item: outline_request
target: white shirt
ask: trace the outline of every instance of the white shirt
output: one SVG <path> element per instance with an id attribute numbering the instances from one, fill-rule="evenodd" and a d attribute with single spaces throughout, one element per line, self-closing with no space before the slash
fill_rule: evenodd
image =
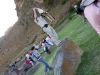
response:
<path id="1" fill-rule="evenodd" d="M 38 24 L 40 27 L 44 27 L 45 24 L 48 24 L 45 19 L 41 16 L 39 17 L 37 17 L 38 23 L 35 18 L 34 21 L 34 22 Z M 37 9 L 40 14 L 44 12 L 45 12 L 45 11 L 39 8 L 34 8 L 33 7 L 33 11 L 35 11 L 35 9 Z M 37 16 L 35 15 L 34 15 L 35 17 Z"/>
<path id="2" fill-rule="evenodd" d="M 30 55 L 28 54 L 26 54 L 27 59 L 29 59 Z"/>
<path id="3" fill-rule="evenodd" d="M 45 11 L 39 8 L 36 8 L 37 7 L 33 8 L 33 12 L 35 9 L 37 9 L 40 14 L 45 12 Z"/>
<path id="4" fill-rule="evenodd" d="M 53 45 L 52 40 L 48 37 L 46 37 L 46 41 L 51 45 Z"/>
<path id="5" fill-rule="evenodd" d="M 39 8 L 36 8 L 40 14 L 45 12 L 45 11 Z"/>
<path id="6" fill-rule="evenodd" d="M 52 40 L 48 37 L 46 37 L 46 41 L 48 42 L 52 42 Z"/>
<path id="7" fill-rule="evenodd" d="M 38 24 L 40 27 L 44 27 L 45 24 L 48 24 L 45 19 L 41 16 L 39 17 L 37 17 L 38 23 L 35 18 L 34 21 L 34 22 Z"/>

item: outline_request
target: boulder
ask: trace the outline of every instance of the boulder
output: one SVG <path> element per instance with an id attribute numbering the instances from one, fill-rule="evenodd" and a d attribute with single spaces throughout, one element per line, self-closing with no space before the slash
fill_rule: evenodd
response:
<path id="1" fill-rule="evenodd" d="M 74 75 L 75 72 L 78 66 L 81 61 L 81 57 L 83 53 L 83 49 L 82 51 L 75 43 L 70 40 L 66 38 L 66 39 L 62 41 L 62 45 L 58 48 L 57 53 L 56 53 L 54 58 L 53 59 L 53 65 L 52 63 L 54 70 L 54 75 Z"/>

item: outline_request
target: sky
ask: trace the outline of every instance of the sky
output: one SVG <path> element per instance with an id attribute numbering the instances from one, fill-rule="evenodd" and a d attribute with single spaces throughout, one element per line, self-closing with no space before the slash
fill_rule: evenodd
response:
<path id="1" fill-rule="evenodd" d="M 14 25 L 17 20 L 17 13 L 15 9 L 16 8 L 15 5 L 14 0 L 1 0 L 0 3 L 0 37 L 3 36 L 8 28 Z"/>

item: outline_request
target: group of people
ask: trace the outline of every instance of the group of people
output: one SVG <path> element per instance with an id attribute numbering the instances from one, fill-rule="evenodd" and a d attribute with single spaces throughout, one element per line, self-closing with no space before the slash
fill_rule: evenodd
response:
<path id="1" fill-rule="evenodd" d="M 50 66 L 49 66 L 47 62 L 43 59 L 44 53 L 50 54 L 51 53 L 49 49 L 52 45 L 53 47 L 53 43 L 51 38 L 48 34 L 47 36 L 43 38 L 39 45 L 35 45 L 35 43 L 31 48 L 26 54 L 25 60 L 25 64 L 24 62 L 26 68 L 24 69 L 26 70 L 30 68 L 36 64 L 36 61 L 38 61 L 44 64 L 45 67 L 44 68 L 45 75 L 47 75 L 47 70 L 49 69 L 50 70 L 54 69 Z M 41 51 L 41 49 L 42 47 L 44 51 Z"/>
<path id="2" fill-rule="evenodd" d="M 80 11 L 81 10 L 81 12 L 81 14 L 85 17 L 96 31 L 100 36 L 100 0 L 82 0 L 81 4 L 80 2 L 80 7 L 78 7 L 83 9 L 81 9 L 80 10 L 78 9 Z M 73 7 L 76 8 L 76 6 Z M 80 14 L 80 13 L 79 13 L 79 14 Z"/>
<path id="3" fill-rule="evenodd" d="M 46 36 L 42 39 L 38 45 L 36 44 L 35 44 L 29 49 L 27 53 L 25 53 L 25 56 L 24 63 L 21 69 L 23 69 L 25 73 L 33 66 L 35 66 L 35 65 L 37 61 L 43 63 L 44 65 L 44 71 L 45 75 L 47 75 L 47 70 L 49 69 L 50 70 L 54 69 L 52 67 L 48 65 L 48 64 L 43 58 L 44 55 L 46 54 L 50 54 L 51 53 L 49 49 L 50 47 L 54 45 L 50 36 L 48 35 Z M 17 59 L 12 63 L 10 65 L 12 68 L 12 70 L 16 68 L 18 69 L 18 65 L 17 64 L 22 58 L 21 59 L 19 58 Z"/>

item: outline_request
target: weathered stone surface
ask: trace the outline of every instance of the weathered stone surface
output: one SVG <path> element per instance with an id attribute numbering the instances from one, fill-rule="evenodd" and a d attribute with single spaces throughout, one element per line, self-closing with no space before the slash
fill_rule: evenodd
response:
<path id="1" fill-rule="evenodd" d="M 50 52 L 53 52 L 57 47 L 55 44 L 49 48 Z"/>
<path id="2" fill-rule="evenodd" d="M 66 38 L 66 39 L 62 41 L 62 46 L 60 47 L 59 48 L 53 60 L 54 74 L 55 75 L 74 75 L 75 72 L 78 66 L 81 61 L 81 57 L 83 53 L 83 51 L 76 45 L 71 41 Z"/>
<path id="3" fill-rule="evenodd" d="M 10 74 L 13 75 L 19 75 L 14 71 Z"/>
<path id="4" fill-rule="evenodd" d="M 40 67 L 40 63 L 37 64 L 31 68 L 26 72 L 26 75 L 33 75 L 34 72 Z"/>
<path id="5" fill-rule="evenodd" d="M 32 44 L 35 40 L 37 36 L 36 33 L 29 42 L 29 44 Z"/>
<path id="6" fill-rule="evenodd" d="M 4 74 L 5 75 L 19 75 L 20 74 L 20 70 L 19 70 L 16 68 L 10 67 L 12 66 L 7 66 L 7 68 L 8 68 Z M 21 73 L 21 75 L 22 75 L 22 74 Z"/>

